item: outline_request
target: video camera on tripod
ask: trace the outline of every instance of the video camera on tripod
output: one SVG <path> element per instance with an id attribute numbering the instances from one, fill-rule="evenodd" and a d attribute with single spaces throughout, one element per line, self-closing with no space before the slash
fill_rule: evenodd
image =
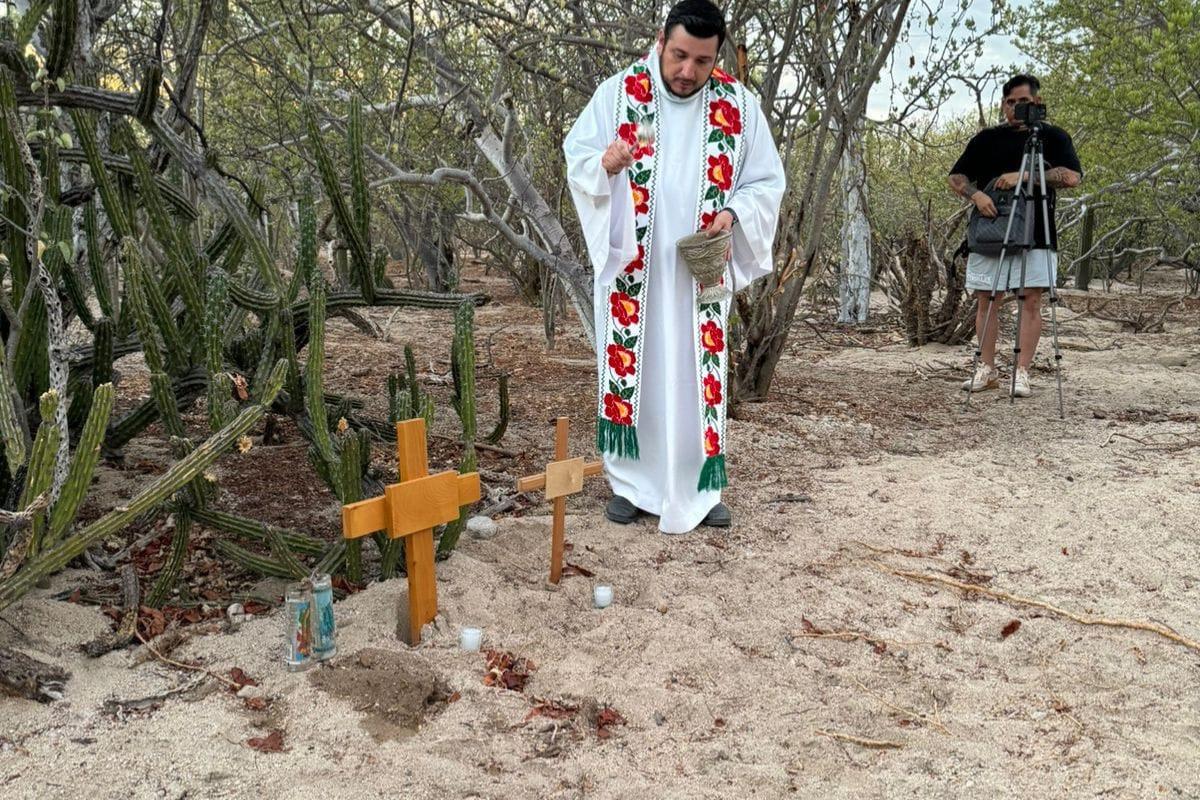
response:
<path id="1" fill-rule="evenodd" d="M 1026 126 L 1033 126 L 1046 120 L 1047 116 L 1047 109 L 1045 103 L 1037 103 L 1030 101 L 1015 104 L 1014 111 L 1014 117 L 1019 121 Z"/>

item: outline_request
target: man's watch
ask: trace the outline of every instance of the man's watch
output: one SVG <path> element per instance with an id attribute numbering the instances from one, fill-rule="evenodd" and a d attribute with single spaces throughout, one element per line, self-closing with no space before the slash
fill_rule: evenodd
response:
<path id="1" fill-rule="evenodd" d="M 721 211 L 728 212 L 731 216 L 733 221 L 732 224 L 736 226 L 739 222 L 738 216 L 735 210 L 730 207 L 726 207 Z"/>

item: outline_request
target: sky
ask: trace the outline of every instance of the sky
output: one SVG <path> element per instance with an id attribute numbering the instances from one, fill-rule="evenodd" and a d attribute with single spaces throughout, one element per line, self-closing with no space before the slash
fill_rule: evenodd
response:
<path id="1" fill-rule="evenodd" d="M 873 89 L 868 106 L 869 118 L 880 120 L 888 116 L 889 96 L 894 85 L 903 85 L 913 73 L 920 70 L 920 60 L 929 47 L 930 38 L 927 32 L 923 34 L 914 34 L 909 41 L 898 42 L 891 63 L 882 70 L 879 81 Z M 993 66 L 1009 67 L 1028 63 L 1031 59 L 1023 53 L 1010 36 L 992 35 L 985 40 L 983 55 L 972 72 L 981 73 Z M 974 96 L 963 83 L 955 83 L 953 97 L 939 109 L 939 116 L 949 118 L 976 111 Z M 986 27 L 990 20 L 992 0 L 971 0 L 969 14 L 980 27 Z M 944 39 L 950 23 L 939 20 L 934 29 L 939 37 Z M 1029 7 L 1031 0 L 1009 0 L 1009 6 L 1018 8 Z M 996 86 L 992 107 L 987 109 L 998 114 L 999 92 Z M 913 14 L 926 14 L 921 4 L 914 4 Z M 909 60 L 914 54 L 918 60 L 916 69 L 909 69 Z"/>

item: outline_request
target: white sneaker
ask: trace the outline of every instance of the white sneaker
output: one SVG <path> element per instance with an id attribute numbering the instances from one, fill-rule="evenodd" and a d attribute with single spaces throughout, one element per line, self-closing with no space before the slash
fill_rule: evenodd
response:
<path id="1" fill-rule="evenodd" d="M 1029 374 L 1027 369 L 1018 368 L 1015 373 L 1015 381 L 1011 391 L 1012 397 L 1030 397 L 1032 393 L 1031 390 Z"/>
<path id="2" fill-rule="evenodd" d="M 998 387 L 999 374 L 997 369 L 993 366 L 981 363 L 977 367 L 973 378 L 964 381 L 961 387 L 964 391 L 978 392 Z"/>

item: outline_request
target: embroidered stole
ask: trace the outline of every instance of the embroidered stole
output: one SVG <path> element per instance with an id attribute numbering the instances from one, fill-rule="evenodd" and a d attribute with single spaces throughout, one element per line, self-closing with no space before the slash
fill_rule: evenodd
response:
<path id="1" fill-rule="evenodd" d="M 655 207 L 659 192 L 659 160 L 656 150 L 660 125 L 655 86 L 647 60 L 658 56 L 653 52 L 628 68 L 618 86 L 616 134 L 633 147 L 634 165 L 628 169 L 638 252 L 610 286 L 603 343 L 607 346 L 601 362 L 596 446 L 601 452 L 635 460 L 639 458 L 638 425 L 643 332 L 646 321 L 647 278 L 654 239 Z M 706 227 L 725 206 L 743 157 L 742 117 L 745 88 L 722 70 L 715 69 L 702 91 L 705 122 L 695 145 L 702 149 L 700 188 L 696 202 L 696 231 Z M 706 456 L 698 481 L 698 491 L 723 489 L 727 484 L 724 450 L 726 418 L 726 382 L 728 363 L 725 326 L 730 301 L 703 303 L 696 302 L 693 311 L 693 336 L 698 377 L 701 429 L 697 431 Z M 638 138 L 639 125 L 653 127 L 653 139 Z M 693 279 L 694 294 L 698 297 L 703 288 Z"/>

